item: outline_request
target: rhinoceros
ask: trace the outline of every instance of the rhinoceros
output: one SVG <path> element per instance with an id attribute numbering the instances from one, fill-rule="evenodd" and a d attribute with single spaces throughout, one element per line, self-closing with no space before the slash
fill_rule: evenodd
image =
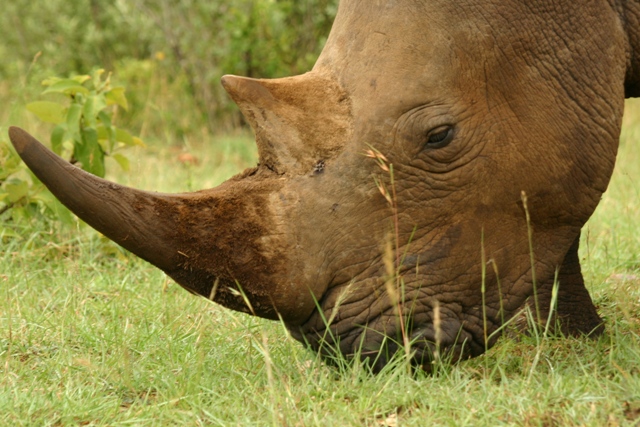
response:
<path id="1" fill-rule="evenodd" d="M 360 357 L 378 370 L 403 348 L 416 365 L 428 366 L 437 350 L 454 361 L 479 355 L 495 343 L 506 323 L 524 329 L 523 312 L 544 325 L 549 319 L 565 334 L 599 334 L 603 324 L 585 287 L 578 258 L 579 234 L 606 189 L 615 163 L 625 97 L 640 97 L 640 2 L 636 0 L 342 0 L 327 43 L 312 70 L 304 75 L 272 80 L 225 76 L 221 82 L 255 131 L 260 163 L 212 189 L 183 194 L 164 194 L 141 191 L 99 179 L 62 160 L 21 129 L 10 128 L 10 138 L 24 161 L 61 202 L 94 228 L 163 271 L 189 292 L 209 298 L 228 308 L 283 322 L 295 339 L 326 356 Z"/>

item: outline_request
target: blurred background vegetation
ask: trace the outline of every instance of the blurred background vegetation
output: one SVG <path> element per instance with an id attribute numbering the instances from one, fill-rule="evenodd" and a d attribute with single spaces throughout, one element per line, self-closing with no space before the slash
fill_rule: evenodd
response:
<path id="1" fill-rule="evenodd" d="M 51 76 L 67 77 L 87 73 L 98 67 L 113 73 L 113 81 L 126 88 L 130 109 L 118 119 L 118 124 L 147 141 L 160 140 L 178 143 L 184 138 L 201 139 L 212 134 L 227 133 L 242 127 L 242 118 L 220 85 L 220 77 L 226 73 L 253 77 L 270 78 L 302 73 L 310 70 L 328 35 L 337 7 L 337 0 L 50 0 L 46 1 L 12 0 L 4 3 L 0 21 L 0 113 L 0 127 L 4 133 L 8 124 L 34 125 L 23 107 L 29 102 L 41 97 L 41 82 Z"/>

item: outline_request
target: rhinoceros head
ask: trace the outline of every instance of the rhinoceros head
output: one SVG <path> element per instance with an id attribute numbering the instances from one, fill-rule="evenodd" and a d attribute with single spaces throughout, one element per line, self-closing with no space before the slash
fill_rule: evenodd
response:
<path id="1" fill-rule="evenodd" d="M 579 233 L 606 188 L 614 165 L 625 95 L 639 95 L 638 4 L 629 1 L 613 9 L 611 1 L 417 1 L 342 0 L 331 35 L 313 71 L 300 76 L 266 81 L 226 75 L 222 82 L 255 131 L 260 163 L 214 189 L 186 194 L 157 194 L 126 188 L 89 175 L 52 154 L 21 129 L 11 128 L 10 137 L 26 163 L 63 203 L 100 232 L 161 269 L 188 290 L 233 309 L 284 321 L 294 337 L 325 353 L 358 354 L 380 368 L 400 345 L 410 346 L 416 363 L 426 363 L 437 346 L 456 359 L 480 354 L 494 342 L 502 325 L 529 306 L 540 321 L 548 318 L 554 280 L 560 281 L 556 315 L 564 332 L 587 333 L 600 330 L 600 320 L 583 283 L 577 256 Z"/>

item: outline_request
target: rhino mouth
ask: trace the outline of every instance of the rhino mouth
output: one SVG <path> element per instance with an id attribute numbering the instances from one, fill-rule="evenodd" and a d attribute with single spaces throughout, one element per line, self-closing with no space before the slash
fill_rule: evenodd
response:
<path id="1" fill-rule="evenodd" d="M 406 323 L 400 323 L 395 306 L 379 314 L 369 317 L 361 322 L 344 322 L 341 318 L 333 319 L 321 318 L 320 312 L 316 312 L 302 325 L 288 328 L 292 337 L 324 356 L 328 361 L 353 360 L 360 360 L 374 372 L 378 372 L 399 355 L 405 355 L 414 367 L 420 367 L 426 371 L 431 371 L 433 364 L 439 361 L 455 362 L 482 354 L 487 348 L 482 329 L 475 328 L 473 323 L 467 324 L 453 313 L 444 310 L 436 315 L 436 310 L 430 309 L 428 313 L 413 313 L 410 308 L 403 317 Z M 497 335 L 490 340 L 496 341 Z"/>

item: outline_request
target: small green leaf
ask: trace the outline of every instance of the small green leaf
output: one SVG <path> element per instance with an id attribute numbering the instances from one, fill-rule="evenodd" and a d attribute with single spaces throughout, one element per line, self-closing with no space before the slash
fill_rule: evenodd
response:
<path id="1" fill-rule="evenodd" d="M 106 106 L 106 102 L 103 94 L 93 94 L 90 96 L 88 96 L 84 104 L 83 111 L 83 117 L 86 126 L 95 128 L 97 125 L 97 121 L 96 119 L 100 111 L 102 111 Z"/>
<path id="2" fill-rule="evenodd" d="M 96 127 L 97 123 L 96 121 L 95 104 L 95 96 L 88 96 L 84 104 L 83 111 L 83 115 L 84 121 L 86 126 L 92 127 Z"/>
<path id="3" fill-rule="evenodd" d="M 66 117 L 67 124 L 67 129 L 71 138 L 75 138 L 79 134 L 80 128 L 80 121 L 82 114 L 83 109 L 81 105 L 74 103 L 69 108 L 67 112 L 67 119 Z"/>
<path id="4" fill-rule="evenodd" d="M 99 143 L 96 128 L 83 128 L 81 132 L 81 140 L 76 142 L 74 149 L 74 156 L 81 164 L 83 169 L 99 177 L 104 177 L 105 173 L 104 160 L 104 153 Z"/>
<path id="5" fill-rule="evenodd" d="M 42 202 L 46 208 L 50 210 L 59 220 L 65 224 L 70 225 L 74 223 L 74 218 L 70 211 L 63 205 L 58 201 L 56 197 L 52 195 L 49 191 L 45 189 L 45 191 L 40 192 L 38 195 L 33 197 L 33 199 Z"/>
<path id="6" fill-rule="evenodd" d="M 51 86 L 58 82 L 62 80 L 61 78 L 53 76 L 43 80 L 41 84 L 44 86 Z"/>
<path id="7" fill-rule="evenodd" d="M 62 124 L 56 126 L 53 130 L 51 134 L 51 143 L 52 151 L 58 155 L 60 155 L 62 151 L 62 144 L 66 131 L 66 127 Z"/>
<path id="8" fill-rule="evenodd" d="M 126 145 L 134 145 L 132 135 L 127 131 L 119 128 L 117 129 L 116 130 L 116 140 Z"/>
<path id="9" fill-rule="evenodd" d="M 104 111 L 100 111 L 98 114 L 98 118 L 106 128 L 111 128 L 112 126 L 111 117 Z"/>
<path id="10" fill-rule="evenodd" d="M 128 110 L 128 102 L 125 95 L 125 87 L 117 87 L 110 90 L 105 93 L 107 102 L 107 105 L 117 105 L 121 106 L 124 110 Z"/>
<path id="11" fill-rule="evenodd" d="M 108 132 L 105 126 L 103 125 L 98 125 L 96 129 L 98 134 L 98 138 L 102 140 L 107 140 L 109 137 Z"/>
<path id="12" fill-rule="evenodd" d="M 103 152 L 104 153 L 108 154 L 109 153 L 112 151 L 108 140 L 106 139 L 100 138 L 100 134 L 98 132 L 98 142 Z"/>
<path id="13" fill-rule="evenodd" d="M 23 168 L 23 164 L 19 156 L 15 152 L 8 142 L 0 140 L 0 183 L 13 174 L 19 169 Z"/>
<path id="14" fill-rule="evenodd" d="M 46 101 L 38 101 L 27 104 L 26 109 L 33 113 L 41 120 L 48 123 L 59 124 L 64 122 L 66 118 L 65 115 L 65 107 L 62 105 L 54 102 Z"/>
<path id="15" fill-rule="evenodd" d="M 56 82 L 50 85 L 42 94 L 53 93 L 62 93 L 68 95 L 74 95 L 80 93 L 87 95 L 90 91 L 86 88 L 73 79 L 65 79 Z"/>
<path id="16" fill-rule="evenodd" d="M 98 114 L 98 119 L 101 124 L 97 126 L 98 136 L 100 140 L 104 140 L 108 142 L 108 149 L 105 150 L 110 153 L 113 149 L 116 142 L 116 133 L 112 125 L 111 118 L 105 111 L 100 111 Z"/>
<path id="17" fill-rule="evenodd" d="M 82 84 L 91 78 L 91 76 L 87 75 L 79 75 L 71 78 L 73 80 L 80 84 Z"/>
<path id="18" fill-rule="evenodd" d="M 128 158 L 118 153 L 112 155 L 113 159 L 119 164 L 122 170 L 126 172 L 130 171 L 130 162 Z"/>
<path id="19" fill-rule="evenodd" d="M 99 89 L 102 83 L 101 79 L 101 75 L 106 71 L 103 69 L 96 69 L 91 72 L 92 83 L 94 87 L 94 88 Z"/>
<path id="20" fill-rule="evenodd" d="M 4 188 L 6 192 L 8 201 L 14 203 L 18 201 L 27 195 L 29 191 L 29 186 L 27 182 L 22 180 L 12 179 L 4 183 Z"/>
<path id="21" fill-rule="evenodd" d="M 140 146 L 144 147 L 145 145 L 143 141 L 140 138 L 132 136 L 128 131 L 118 128 L 116 131 L 116 140 L 121 143 L 128 146 Z"/>

